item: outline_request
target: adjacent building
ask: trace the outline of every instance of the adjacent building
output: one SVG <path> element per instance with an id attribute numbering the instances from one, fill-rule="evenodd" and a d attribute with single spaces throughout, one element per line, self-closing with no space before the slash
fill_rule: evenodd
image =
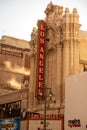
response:
<path id="1" fill-rule="evenodd" d="M 72 130 L 76 129 L 77 130 L 77 129 L 84 130 L 82 129 L 87 129 L 87 114 L 86 116 L 87 105 L 86 101 L 87 95 L 87 72 L 82 72 L 82 73 L 70 76 L 71 77 L 66 78 L 65 85 L 65 107 L 66 105 L 65 110 L 65 130 L 69 130 L 72 129 Z"/>
<path id="2" fill-rule="evenodd" d="M 11 109 L 11 107 L 18 109 L 15 107 L 19 107 L 24 106 L 24 108 L 28 107 L 25 105 L 27 104 L 25 100 L 27 96 L 27 87 L 29 86 L 30 70 L 30 62 L 29 55 L 30 47 L 28 41 L 23 40 L 12 37 L 6 36 L 2 36 L 1 40 L 0 41 L 0 97 L 1 95 L 0 102 L 0 112 L 3 114 L 0 114 L 0 117 L 2 117 L 6 115 L 8 118 L 8 114 L 7 116 L 6 112 L 3 112 L 3 109 L 8 110 L 6 109 Z M 25 103 L 21 103 L 21 99 L 24 98 L 22 102 L 24 102 Z M 25 94 L 24 95 L 24 96 L 21 95 Z M 25 93 L 26 91 L 26 95 Z"/>

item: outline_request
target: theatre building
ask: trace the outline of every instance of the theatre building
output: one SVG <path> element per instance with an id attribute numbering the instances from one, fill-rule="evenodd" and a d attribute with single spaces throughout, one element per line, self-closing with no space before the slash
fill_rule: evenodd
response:
<path id="1" fill-rule="evenodd" d="M 65 79 L 71 75 L 74 75 L 82 72 L 87 70 L 87 32 L 80 30 L 81 24 L 79 21 L 80 18 L 79 13 L 75 7 L 70 13 L 69 8 L 65 8 L 65 11 L 62 6 L 56 5 L 55 5 L 51 2 L 50 2 L 45 10 L 46 17 L 42 20 L 38 20 L 37 23 L 37 28 L 33 28 L 33 30 L 31 34 L 31 41 L 29 41 L 29 45 L 26 49 L 22 48 L 23 49 L 17 48 L 18 55 L 16 56 L 20 56 L 19 60 L 15 61 L 11 64 L 14 68 L 15 67 L 15 63 L 19 61 L 20 62 L 19 64 L 26 68 L 27 65 L 29 69 L 30 67 L 30 72 L 29 83 L 26 92 L 26 89 L 21 87 L 20 91 L 16 91 L 20 94 L 19 95 L 20 98 L 16 97 L 16 101 L 19 101 L 19 98 L 22 103 L 21 110 L 27 112 L 39 113 L 40 115 L 37 116 L 38 120 L 43 118 L 44 110 L 46 110 L 46 118 L 51 119 L 53 118 L 55 120 L 60 118 L 59 116 L 63 117 L 64 116 L 65 104 Z M 17 74 L 16 78 L 19 75 L 20 79 L 19 82 L 20 84 L 20 80 L 24 79 L 25 75 L 24 75 Z M 53 129 L 56 130 L 60 128 L 55 127 L 54 129 L 51 121 L 49 129 Z M 32 129 L 36 129 L 35 125 L 34 125 L 29 128 Z M 9 49 L 11 50 L 13 54 L 14 50 L 13 47 Z M 32 116 L 31 115 L 32 118 L 36 120 L 36 117 Z M 51 95 L 51 97 L 49 97 L 49 92 Z M 43 129 L 39 127 L 38 127 L 37 129 Z M 12 97 L 12 100 L 14 100 L 14 97 Z M 23 105 L 24 102 L 27 105 Z M 10 55 L 9 55 L 10 58 L 12 56 Z M 25 91 L 23 94 L 23 90 Z M 25 96 L 25 100 L 23 99 Z M 0 97 L 0 101 L 1 103 L 1 99 Z M 37 122 L 33 122 L 33 124 L 35 123 Z M 62 121 L 62 125 L 63 127 L 63 123 Z M 7 54 L 5 55 L 8 56 Z M 28 57 L 29 54 L 29 59 Z M 25 58 L 22 57 L 24 56 Z M 5 94 L 4 97 L 6 96 Z M 59 115 L 58 117 L 56 116 Z"/>
<path id="2" fill-rule="evenodd" d="M 29 97 L 29 110 L 32 111 L 38 111 L 42 112 L 44 109 L 44 94 L 49 92 L 50 90 L 53 94 L 50 101 L 47 97 L 47 112 L 50 113 L 57 113 L 64 114 L 64 110 L 65 104 L 64 106 L 65 96 L 65 78 L 71 75 L 77 74 L 86 70 L 87 64 L 87 50 L 86 52 L 87 44 L 87 32 L 80 30 L 81 24 L 79 23 L 79 19 L 80 17 L 78 13 L 76 8 L 75 8 L 70 12 L 68 7 L 64 10 L 62 6 L 55 5 L 54 6 L 52 2 L 50 2 L 47 7 L 45 11 L 46 16 L 45 20 L 38 20 L 37 24 L 38 28 L 39 29 L 36 29 L 34 27 L 31 37 L 30 45 L 31 49 L 31 56 L 30 54 L 31 59 L 31 63 L 30 76 Z"/>

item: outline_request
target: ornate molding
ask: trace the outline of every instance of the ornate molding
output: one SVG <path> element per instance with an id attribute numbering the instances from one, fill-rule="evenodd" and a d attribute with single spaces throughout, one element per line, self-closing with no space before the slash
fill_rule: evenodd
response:
<path id="1" fill-rule="evenodd" d="M 51 43 L 47 45 L 47 49 L 49 50 L 54 49 L 52 50 L 56 50 L 56 44 L 53 44 Z"/>
<path id="2" fill-rule="evenodd" d="M 37 52 L 37 43 L 36 45 L 37 41 L 36 40 L 32 40 L 30 43 L 30 56 L 35 56 Z"/>
<path id="3" fill-rule="evenodd" d="M 52 0 L 48 5 L 45 11 L 45 12 L 48 17 L 49 14 L 54 12 L 55 13 L 59 16 L 62 16 L 63 12 L 63 7 L 62 6 L 54 5 L 53 6 Z"/>

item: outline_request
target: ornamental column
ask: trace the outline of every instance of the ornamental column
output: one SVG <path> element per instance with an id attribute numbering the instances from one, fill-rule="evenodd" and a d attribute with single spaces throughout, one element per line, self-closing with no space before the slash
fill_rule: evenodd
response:
<path id="1" fill-rule="evenodd" d="M 77 10 L 78 9 L 74 8 L 72 13 L 72 17 L 73 21 L 72 23 L 73 27 L 72 25 L 73 31 L 72 35 L 73 39 L 73 73 L 75 74 L 79 73 L 79 32 L 80 28 L 79 19 L 79 15 L 77 14 Z"/>
<path id="2" fill-rule="evenodd" d="M 69 43 L 66 39 L 63 44 L 63 80 L 62 84 L 63 82 L 62 87 L 62 103 L 64 103 L 65 95 L 65 78 L 69 76 Z"/>
<path id="3" fill-rule="evenodd" d="M 30 44 L 29 42 L 30 46 L 30 82 L 29 86 L 28 101 L 28 107 L 29 111 L 34 111 L 35 107 L 36 109 L 37 101 L 35 95 L 36 87 L 35 89 L 36 85 L 36 72 L 37 66 L 36 68 L 37 57 L 36 52 L 37 54 L 37 43 L 36 36 L 36 32 L 35 27 L 32 34 L 33 35 L 35 35 L 30 38 L 32 38 Z"/>
<path id="4" fill-rule="evenodd" d="M 56 53 L 57 61 L 56 59 L 57 63 L 57 69 L 56 74 L 57 72 L 57 77 L 56 82 L 57 80 L 56 94 L 56 101 L 57 105 L 58 105 L 62 106 L 61 105 L 62 100 L 61 102 L 62 99 L 62 44 L 60 43 L 61 44 L 57 44 L 57 55 Z"/>
<path id="5" fill-rule="evenodd" d="M 69 10 L 70 9 L 66 8 L 65 13 L 63 17 L 63 23 L 62 27 L 63 35 L 63 67 L 62 65 L 63 69 L 62 75 L 63 73 L 62 82 L 62 102 L 64 105 L 65 93 L 65 78 L 70 75 L 70 32 L 69 34 L 70 28 L 69 29 L 70 23 L 70 17 Z"/>

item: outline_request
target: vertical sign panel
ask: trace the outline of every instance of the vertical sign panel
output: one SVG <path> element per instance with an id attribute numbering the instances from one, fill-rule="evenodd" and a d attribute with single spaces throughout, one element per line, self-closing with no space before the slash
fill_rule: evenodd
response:
<path id="1" fill-rule="evenodd" d="M 43 98 L 44 96 L 44 72 L 45 66 L 44 68 L 45 64 L 45 42 L 46 28 L 46 24 L 43 20 L 39 20 L 41 21 L 38 21 L 38 56 L 37 65 L 38 69 L 37 76 L 37 83 L 36 96 L 39 98 Z"/>

